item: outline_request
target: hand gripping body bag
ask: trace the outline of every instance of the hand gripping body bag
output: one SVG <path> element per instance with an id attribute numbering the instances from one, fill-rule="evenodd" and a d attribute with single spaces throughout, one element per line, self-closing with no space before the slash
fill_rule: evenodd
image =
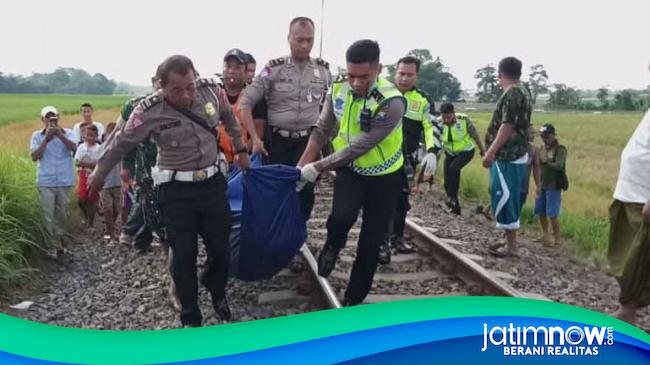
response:
<path id="1" fill-rule="evenodd" d="M 300 178 L 300 170 L 292 166 L 278 165 L 260 166 L 260 159 L 254 156 L 250 169 L 244 173 L 238 171 L 229 176 L 228 191 L 233 220 L 230 238 L 231 253 L 230 274 L 241 280 L 248 281 L 269 279 L 286 266 L 297 253 L 307 237 L 306 225 L 302 217 L 298 196 L 295 190 L 296 183 Z"/>

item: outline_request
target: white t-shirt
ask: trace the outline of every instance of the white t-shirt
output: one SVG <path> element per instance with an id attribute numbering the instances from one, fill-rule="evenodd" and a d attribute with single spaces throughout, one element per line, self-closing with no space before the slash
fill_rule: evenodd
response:
<path id="1" fill-rule="evenodd" d="M 614 195 L 614 199 L 627 203 L 639 203 L 646 204 L 650 199 L 650 109 L 649 109 L 638 126 L 622 152 L 619 175 Z"/>
<path id="2" fill-rule="evenodd" d="M 80 127 L 83 122 L 77 122 L 73 127 L 73 132 L 75 137 L 74 141 L 77 145 L 84 141 L 82 141 L 82 137 L 80 131 Z M 93 122 L 93 124 L 97 127 L 98 131 L 98 139 L 101 140 L 104 133 L 104 127 L 102 123 L 98 122 Z"/>
<path id="3" fill-rule="evenodd" d="M 98 161 L 101 151 L 101 146 L 97 143 L 91 146 L 86 143 L 82 143 L 82 144 L 78 146 L 74 157 L 75 161 L 92 163 L 96 163 Z"/>

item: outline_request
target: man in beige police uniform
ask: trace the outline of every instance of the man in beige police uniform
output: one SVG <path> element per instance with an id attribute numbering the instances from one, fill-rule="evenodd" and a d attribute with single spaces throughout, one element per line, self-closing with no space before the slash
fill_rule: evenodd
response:
<path id="1" fill-rule="evenodd" d="M 184 326 L 200 326 L 202 318 L 197 301 L 198 291 L 196 269 L 197 247 L 197 234 L 201 235 L 207 251 L 207 262 L 201 280 L 211 294 L 213 307 L 220 319 L 229 320 L 231 316 L 225 294 L 229 260 L 229 238 L 231 219 L 229 206 L 226 195 L 226 181 L 219 168 L 216 128 L 220 120 L 224 123 L 235 147 L 236 158 L 241 168 L 247 169 L 249 164 L 247 151 L 241 140 L 241 134 L 228 102 L 214 80 L 197 78 L 191 59 L 178 55 L 166 59 L 159 68 L 161 90 L 144 99 L 134 110 L 126 124 L 106 142 L 106 147 L 90 179 L 91 189 L 100 189 L 107 174 L 128 152 L 150 136 L 158 146 L 157 165 L 151 170 L 157 190 L 162 222 L 166 228 L 172 253 L 172 274 L 182 306 L 181 321 Z"/>
<path id="2" fill-rule="evenodd" d="M 304 17 L 297 17 L 290 22 L 288 39 L 292 56 L 283 57 L 270 61 L 246 89 L 240 105 L 240 116 L 253 141 L 253 152 L 258 152 L 268 156 L 268 162 L 295 166 L 306 148 L 311 128 L 319 116 L 322 104 L 331 81 L 331 76 L 328 63 L 318 58 L 310 58 L 310 53 L 313 47 L 315 26 L 311 19 Z M 264 98 L 267 100 L 268 110 L 266 131 L 262 137 L 255 131 L 252 115 L 253 107 Z M 314 203 L 313 184 L 300 191 L 301 210 L 306 221 L 309 217 Z"/>

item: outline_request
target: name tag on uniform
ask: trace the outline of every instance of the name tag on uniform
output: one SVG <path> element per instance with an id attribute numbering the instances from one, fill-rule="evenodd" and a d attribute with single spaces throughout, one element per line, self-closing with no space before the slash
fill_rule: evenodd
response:
<path id="1" fill-rule="evenodd" d="M 419 110 L 421 105 L 419 101 L 412 101 L 409 106 L 409 110 L 412 111 L 417 111 Z"/>
<path id="2" fill-rule="evenodd" d="M 160 129 L 161 131 L 166 130 L 173 128 L 178 127 L 182 124 L 181 123 L 180 121 L 172 121 L 170 122 L 166 122 L 162 124 L 161 123 Z"/>

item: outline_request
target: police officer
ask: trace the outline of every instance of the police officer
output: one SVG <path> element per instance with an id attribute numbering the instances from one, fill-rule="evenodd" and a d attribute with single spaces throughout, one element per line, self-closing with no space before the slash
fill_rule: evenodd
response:
<path id="1" fill-rule="evenodd" d="M 348 232 L 356 221 L 359 211 L 363 210 L 362 223 L 356 255 L 344 301 L 344 305 L 356 305 L 363 301 L 371 287 L 378 260 L 379 248 L 386 234 L 393 209 L 405 178 L 401 123 L 405 108 L 404 98 L 397 88 L 390 82 L 380 77 L 379 46 L 375 41 L 361 40 L 352 44 L 346 52 L 347 76 L 334 82 L 326 100 L 322 113 L 310 137 L 309 143 L 299 163 L 302 167 L 300 186 L 308 182 L 314 182 L 319 174 L 328 170 L 337 170 L 332 210 L 327 222 L 327 239 L 318 259 L 319 276 L 328 277 L 334 267 L 339 253 L 346 243 Z M 338 132 L 332 142 L 335 153 L 315 163 L 321 148 L 329 142 L 329 138 L 338 128 Z"/>
<path id="2" fill-rule="evenodd" d="M 406 99 L 406 111 L 403 119 L 404 149 L 407 160 L 405 166 L 407 171 L 407 175 L 411 175 L 415 168 L 415 160 L 411 157 L 417 150 L 423 135 L 426 152 L 422 162 L 423 167 L 432 175 L 437 165 L 437 154 L 440 150 L 439 131 L 435 118 L 435 107 L 428 94 L 417 88 L 416 84 L 421 62 L 416 58 L 409 55 L 398 60 L 395 77 L 396 86 Z M 409 200 L 410 188 L 407 180 L 404 180 L 401 192 L 386 239 L 380 250 L 379 262 L 383 264 L 390 264 L 391 246 L 399 253 L 409 253 L 414 251 L 414 247 L 403 239 L 403 235 L 407 213 L 410 208 Z"/>
<path id="3" fill-rule="evenodd" d="M 240 105 L 240 116 L 251 137 L 253 151 L 268 155 L 268 162 L 295 166 L 307 145 L 310 129 L 317 119 L 331 79 L 328 63 L 320 59 L 309 58 L 314 41 L 314 24 L 311 19 L 304 17 L 297 17 L 290 22 L 288 39 L 292 56 L 283 57 L 270 61 L 246 89 Z M 262 137 L 255 131 L 252 113 L 253 107 L 265 97 L 267 101 L 267 124 L 266 131 Z M 314 201 L 313 186 L 308 186 L 300 192 L 301 209 L 306 221 L 309 217 Z"/>
<path id="4" fill-rule="evenodd" d="M 441 140 L 445 152 L 444 171 L 444 186 L 448 199 L 446 205 L 451 209 L 454 214 L 460 215 L 461 209 L 458 199 L 458 195 L 461 173 L 462 168 L 468 164 L 472 159 L 474 155 L 476 146 L 478 146 L 481 157 L 485 155 L 485 149 L 476 129 L 469 116 L 461 113 L 455 113 L 453 104 L 449 103 L 443 103 L 440 109 L 441 115 L 438 120 L 442 127 Z"/>
<path id="5" fill-rule="evenodd" d="M 214 80 L 196 78 L 196 72 L 190 59 L 179 54 L 166 59 L 159 68 L 161 90 L 144 99 L 135 109 L 124 127 L 112 135 L 90 179 L 91 189 L 101 189 L 103 180 L 112 167 L 140 142 L 150 136 L 158 146 L 158 163 L 152 170 L 152 176 L 157 189 L 162 221 L 166 227 L 169 243 L 172 250 L 172 274 L 182 306 L 181 321 L 184 326 L 200 326 L 202 319 L 197 300 L 198 293 L 196 269 L 197 247 L 197 234 L 201 235 L 207 251 L 207 263 L 200 282 L 210 291 L 214 310 L 221 319 L 229 320 L 231 316 L 225 294 L 228 271 L 229 255 L 230 211 L 226 195 L 226 180 L 219 170 L 216 127 L 220 120 L 228 126 L 227 130 L 236 148 L 236 158 L 241 168 L 247 169 L 249 165 L 248 154 L 242 142 L 239 127 L 223 94 Z"/>

